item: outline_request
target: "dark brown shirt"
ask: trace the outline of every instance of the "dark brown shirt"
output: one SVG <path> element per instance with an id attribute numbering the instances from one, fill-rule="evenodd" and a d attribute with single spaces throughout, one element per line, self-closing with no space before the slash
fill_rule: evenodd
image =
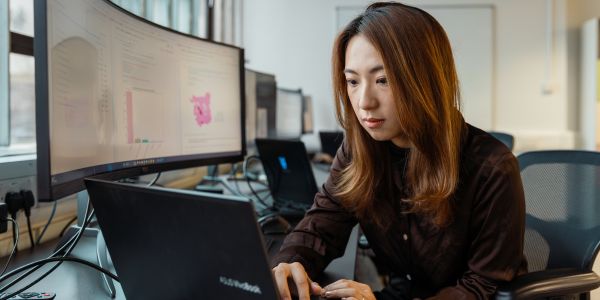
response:
<path id="1" fill-rule="evenodd" d="M 404 164 L 409 150 L 397 148 L 390 143 L 390 149 L 393 162 L 393 179 L 398 196 L 387 200 L 396 211 L 395 218 L 389 220 L 390 226 L 388 230 L 382 230 L 368 220 L 358 220 L 354 214 L 343 207 L 338 199 L 330 193 L 335 189 L 333 183 L 343 167 L 350 162 L 345 142 L 336 155 L 329 178 L 323 186 L 323 191 L 316 195 L 314 204 L 304 218 L 286 238 L 279 253 L 272 260 L 274 266 L 280 262 L 300 262 L 312 278 L 324 269 L 331 260 L 342 255 L 352 229 L 358 222 L 378 259 L 386 262 L 393 274 L 391 285 L 376 295 L 378 299 L 405 299 L 433 297 L 437 299 L 487 299 L 493 294 L 498 283 L 511 280 L 518 274 L 526 273 L 527 265 L 523 253 L 523 242 L 525 213 L 524 194 L 517 161 L 508 148 L 485 132 L 468 125 L 461 146 L 461 166 L 459 184 L 453 199 L 454 214 L 452 224 L 440 229 L 432 225 L 427 218 L 417 214 L 406 214 L 404 205 L 394 205 L 402 200 Z"/>

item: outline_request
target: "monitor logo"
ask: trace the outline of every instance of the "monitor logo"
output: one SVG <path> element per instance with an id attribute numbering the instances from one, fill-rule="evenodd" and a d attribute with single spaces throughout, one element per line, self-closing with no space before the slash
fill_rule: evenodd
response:
<path id="1" fill-rule="evenodd" d="M 253 285 L 247 282 L 241 282 L 235 279 L 229 278 L 224 276 L 220 276 L 219 278 L 219 282 L 224 285 L 226 286 L 233 287 L 239 289 L 256 294 L 262 295 L 261 288 L 257 285 Z"/>
<path id="2" fill-rule="evenodd" d="M 278 159 L 281 167 L 284 171 L 288 169 L 288 166 L 286 158 L 283 156 L 278 156 Z"/>

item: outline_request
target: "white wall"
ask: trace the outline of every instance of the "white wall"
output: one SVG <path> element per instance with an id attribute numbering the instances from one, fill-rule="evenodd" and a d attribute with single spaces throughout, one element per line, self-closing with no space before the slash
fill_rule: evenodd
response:
<path id="1" fill-rule="evenodd" d="M 494 96 L 493 125 L 491 129 L 515 134 L 516 152 L 534 149 L 555 148 L 573 148 L 577 145 L 576 132 L 576 90 L 573 86 L 576 82 L 566 80 L 576 72 L 568 68 L 569 56 L 568 32 L 567 21 L 567 0 L 411 0 L 404 3 L 416 5 L 437 5 L 452 6 L 485 4 L 493 6 L 495 14 L 494 27 L 494 63 L 492 92 Z M 276 74 L 279 85 L 292 88 L 301 87 L 307 93 L 312 95 L 315 102 L 315 125 L 316 129 L 336 129 L 333 107 L 330 74 L 330 57 L 332 44 L 336 33 L 336 7 L 352 5 L 366 5 L 370 1 L 358 0 L 303 0 L 251 0 L 244 3 L 244 44 L 249 67 Z M 551 58 L 546 59 L 547 28 L 551 30 Z M 549 4 L 554 9 L 550 28 L 547 24 L 546 13 Z M 545 83 L 553 88 L 552 92 L 545 94 L 542 90 Z M 308 138 L 309 147 L 317 140 Z"/>
<path id="2" fill-rule="evenodd" d="M 247 66 L 256 70 L 275 74 L 279 86 L 289 88 L 302 88 L 304 93 L 313 96 L 315 134 L 320 129 L 336 129 L 330 75 L 330 58 L 331 48 L 335 33 L 335 16 L 334 5 L 333 1 L 309 0 L 298 1 L 286 0 L 251 0 L 244 3 L 244 45 L 246 58 L 249 62 Z M 306 141 L 308 148 L 318 148 L 318 140 L 314 137 Z"/>

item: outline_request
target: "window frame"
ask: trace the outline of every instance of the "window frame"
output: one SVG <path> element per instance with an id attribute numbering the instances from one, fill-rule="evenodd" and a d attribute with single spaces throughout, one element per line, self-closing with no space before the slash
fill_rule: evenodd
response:
<path id="1" fill-rule="evenodd" d="M 9 1 L 0 1 L 0 28 L 5 28 L 5 30 L 0 30 L 0 146 L 10 146 L 10 103 L 9 98 L 10 94 L 9 90 L 10 84 L 9 80 L 10 76 L 9 67 L 10 38 L 9 19 Z"/>

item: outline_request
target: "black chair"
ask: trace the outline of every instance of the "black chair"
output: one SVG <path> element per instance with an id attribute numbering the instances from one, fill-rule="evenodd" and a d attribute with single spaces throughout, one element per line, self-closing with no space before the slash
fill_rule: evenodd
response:
<path id="1" fill-rule="evenodd" d="M 512 151 L 514 147 L 514 139 L 513 135 L 506 133 L 502 132 L 490 131 L 491 132 L 487 132 L 495 138 L 502 142 Z"/>
<path id="2" fill-rule="evenodd" d="M 515 280 L 498 288 L 496 299 L 589 299 L 589 292 L 600 286 L 600 277 L 591 270 L 600 246 L 600 152 L 594 152 L 567 150 L 565 151 L 539 151 L 524 153 L 518 157 L 525 192 L 526 210 L 525 255 L 528 261 L 530 273 L 517 277 Z"/>

